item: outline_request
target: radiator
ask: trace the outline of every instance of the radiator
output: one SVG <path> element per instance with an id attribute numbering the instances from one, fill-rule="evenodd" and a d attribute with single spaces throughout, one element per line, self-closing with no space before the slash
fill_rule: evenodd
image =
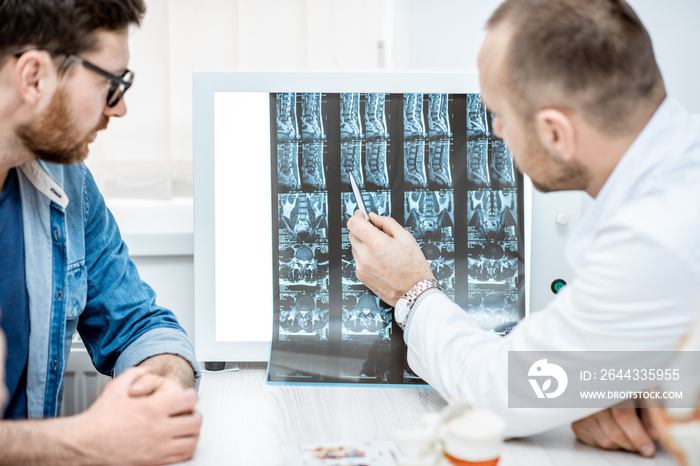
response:
<path id="1" fill-rule="evenodd" d="M 75 338 L 73 341 L 65 375 L 63 398 L 61 409 L 61 416 L 70 416 L 81 412 L 87 409 L 97 398 L 111 378 L 103 375 L 97 372 L 82 342 L 79 338 Z"/>

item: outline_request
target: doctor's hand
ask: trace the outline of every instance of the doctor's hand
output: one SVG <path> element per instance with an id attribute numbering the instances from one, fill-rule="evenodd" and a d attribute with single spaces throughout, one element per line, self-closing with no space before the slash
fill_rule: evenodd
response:
<path id="1" fill-rule="evenodd" d="M 201 416 L 195 409 L 197 394 L 193 388 L 185 389 L 176 382 L 154 374 L 150 368 L 137 367 L 129 369 L 108 384 L 98 399 L 84 412 L 74 417 L 74 428 L 69 429 L 76 447 L 89 464 L 142 465 L 159 465 L 185 461 L 191 458 L 197 445 L 202 420 Z M 131 393 L 134 386 L 139 384 L 151 394 L 135 396 Z"/>
<path id="2" fill-rule="evenodd" d="M 347 222 L 353 257 L 355 261 L 357 278 L 389 305 L 394 306 L 399 298 L 421 280 L 435 278 L 426 259 L 412 234 L 399 225 L 393 218 L 380 216 L 374 213 L 369 213 L 371 223 L 366 220 L 361 212 L 357 211 Z"/>
<path id="3" fill-rule="evenodd" d="M 659 437 L 652 426 L 645 409 L 641 409 L 639 415 L 633 400 L 627 400 L 619 404 L 572 423 L 572 428 L 579 441 L 588 445 L 609 450 L 625 450 L 641 454 L 642 456 L 649 457 L 653 456 L 656 450 L 654 441 Z"/>

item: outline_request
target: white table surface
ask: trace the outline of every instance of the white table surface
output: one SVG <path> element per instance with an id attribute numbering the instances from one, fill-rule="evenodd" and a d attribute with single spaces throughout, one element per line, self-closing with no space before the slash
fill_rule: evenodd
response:
<path id="1" fill-rule="evenodd" d="M 200 387 L 198 408 L 204 419 L 199 444 L 193 460 L 182 464 L 207 466 L 222 465 L 267 466 L 284 465 L 280 447 L 285 444 L 386 440 L 394 430 L 414 428 L 423 413 L 440 410 L 446 403 L 436 391 L 428 389 L 325 386 L 278 386 L 265 384 L 266 372 L 264 363 L 242 363 L 238 372 L 204 372 Z M 648 459 L 626 452 L 611 452 L 592 448 L 577 442 L 568 425 L 528 438 L 508 441 L 498 466 L 543 465 L 640 465 L 644 466 L 675 465 L 674 461 L 664 451 L 659 451 L 655 458 Z"/>

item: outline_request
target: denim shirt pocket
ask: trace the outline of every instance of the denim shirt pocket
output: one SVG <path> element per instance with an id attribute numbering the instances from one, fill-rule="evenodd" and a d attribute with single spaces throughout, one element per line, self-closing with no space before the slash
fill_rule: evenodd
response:
<path id="1" fill-rule="evenodd" d="M 76 330 L 78 322 L 78 318 L 85 308 L 87 297 L 87 273 L 84 259 L 69 265 L 67 272 L 68 300 L 66 304 L 66 317 L 65 338 L 70 339 Z"/>

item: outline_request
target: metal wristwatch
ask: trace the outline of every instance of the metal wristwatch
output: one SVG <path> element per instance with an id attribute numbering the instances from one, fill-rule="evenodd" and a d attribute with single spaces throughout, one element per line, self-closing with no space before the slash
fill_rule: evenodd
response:
<path id="1" fill-rule="evenodd" d="M 394 312 L 395 320 L 403 331 L 408 318 L 408 317 L 416 301 L 421 294 L 429 289 L 433 288 L 442 289 L 438 281 L 434 279 L 425 279 L 414 285 L 410 290 L 400 297 L 396 304 Z"/>

